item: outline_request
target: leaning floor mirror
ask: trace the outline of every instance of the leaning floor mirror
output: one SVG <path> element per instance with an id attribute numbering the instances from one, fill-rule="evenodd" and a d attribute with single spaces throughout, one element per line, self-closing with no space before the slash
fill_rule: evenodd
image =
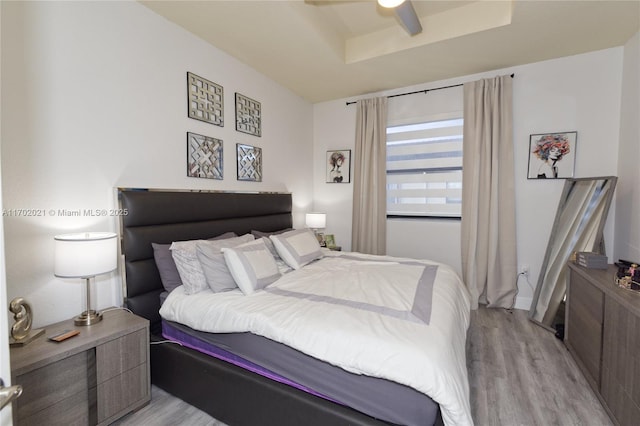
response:
<path id="1" fill-rule="evenodd" d="M 564 324 L 564 317 L 561 312 L 564 305 L 566 286 L 567 263 L 573 253 L 585 251 L 605 254 L 603 235 L 603 230 L 616 184 L 617 177 L 596 177 L 567 179 L 562 193 L 535 291 L 529 315 L 532 321 L 550 330 L 562 333 L 558 325 Z"/>

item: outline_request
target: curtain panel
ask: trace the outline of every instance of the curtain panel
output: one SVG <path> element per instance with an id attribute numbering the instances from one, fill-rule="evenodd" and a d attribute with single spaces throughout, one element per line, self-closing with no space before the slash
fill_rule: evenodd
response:
<path id="1" fill-rule="evenodd" d="M 352 250 L 370 254 L 382 255 L 386 254 L 386 137 L 387 115 L 387 97 L 359 100 L 357 103 L 353 184 Z"/>
<path id="2" fill-rule="evenodd" d="M 517 270 L 514 171 L 512 116 L 512 79 L 509 75 L 464 84 L 464 118 L 462 215 L 461 226 L 463 279 L 472 295 L 472 305 L 475 310 L 480 302 L 490 307 L 512 308 L 517 294 Z"/>

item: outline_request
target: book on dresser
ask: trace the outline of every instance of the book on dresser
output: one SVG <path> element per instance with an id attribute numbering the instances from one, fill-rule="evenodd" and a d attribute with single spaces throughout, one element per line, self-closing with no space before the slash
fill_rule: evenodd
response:
<path id="1" fill-rule="evenodd" d="M 22 395 L 13 403 L 14 424 L 27 425 L 58 424 L 105 425 L 148 403 L 150 398 L 149 343 L 149 325 L 147 320 L 121 309 L 115 308 L 104 310 L 102 322 L 88 326 L 76 326 L 72 319 L 48 326 L 44 335 L 24 346 L 10 348 L 12 382 L 23 387 Z M 57 335 L 74 337 L 57 341 L 48 339 Z"/>

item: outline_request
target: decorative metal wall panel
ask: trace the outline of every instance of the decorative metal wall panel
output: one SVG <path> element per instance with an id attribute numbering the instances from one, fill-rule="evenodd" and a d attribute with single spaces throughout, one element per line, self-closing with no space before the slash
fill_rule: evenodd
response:
<path id="1" fill-rule="evenodd" d="M 241 144 L 237 144 L 237 179 L 243 181 L 255 181 L 262 182 L 262 152 L 261 148 Z"/>
<path id="2" fill-rule="evenodd" d="M 187 150 L 188 166 L 187 175 L 190 177 L 195 177 L 223 180 L 223 141 L 221 140 L 193 133 L 187 132 Z"/>
<path id="3" fill-rule="evenodd" d="M 188 94 L 188 117 L 212 124 L 220 126 L 224 126 L 224 100 L 223 87 L 217 84 L 189 72 L 187 72 Z"/>
<path id="4" fill-rule="evenodd" d="M 235 93 L 236 117 L 236 130 L 245 133 L 260 137 L 261 135 L 261 103 L 245 96 L 239 93 Z"/>

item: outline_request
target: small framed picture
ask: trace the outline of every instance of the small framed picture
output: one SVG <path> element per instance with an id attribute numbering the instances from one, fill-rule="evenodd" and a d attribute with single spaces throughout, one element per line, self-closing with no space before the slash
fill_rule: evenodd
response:
<path id="1" fill-rule="evenodd" d="M 336 247 L 335 239 L 333 234 L 325 234 L 324 237 L 325 244 L 327 248 L 332 248 Z"/>
<path id="2" fill-rule="evenodd" d="M 191 177 L 223 180 L 223 142 L 222 140 L 190 132 L 187 132 L 187 176 Z"/>
<path id="3" fill-rule="evenodd" d="M 326 162 L 326 183 L 350 183 L 350 158 L 351 150 L 333 150 L 331 151 L 327 151 Z"/>
<path id="4" fill-rule="evenodd" d="M 260 137 L 261 135 L 261 103 L 239 93 L 235 93 L 236 117 L 236 129 L 237 131 Z"/>
<path id="5" fill-rule="evenodd" d="M 236 144 L 237 150 L 237 180 L 242 181 L 251 181 L 262 182 L 262 149 L 258 147 L 242 144 Z"/>
<path id="6" fill-rule="evenodd" d="M 577 132 L 572 131 L 570 132 L 564 132 L 537 134 L 530 135 L 529 156 L 528 175 L 528 179 L 557 179 L 570 178 L 574 176 L 574 171 L 576 152 Z"/>

